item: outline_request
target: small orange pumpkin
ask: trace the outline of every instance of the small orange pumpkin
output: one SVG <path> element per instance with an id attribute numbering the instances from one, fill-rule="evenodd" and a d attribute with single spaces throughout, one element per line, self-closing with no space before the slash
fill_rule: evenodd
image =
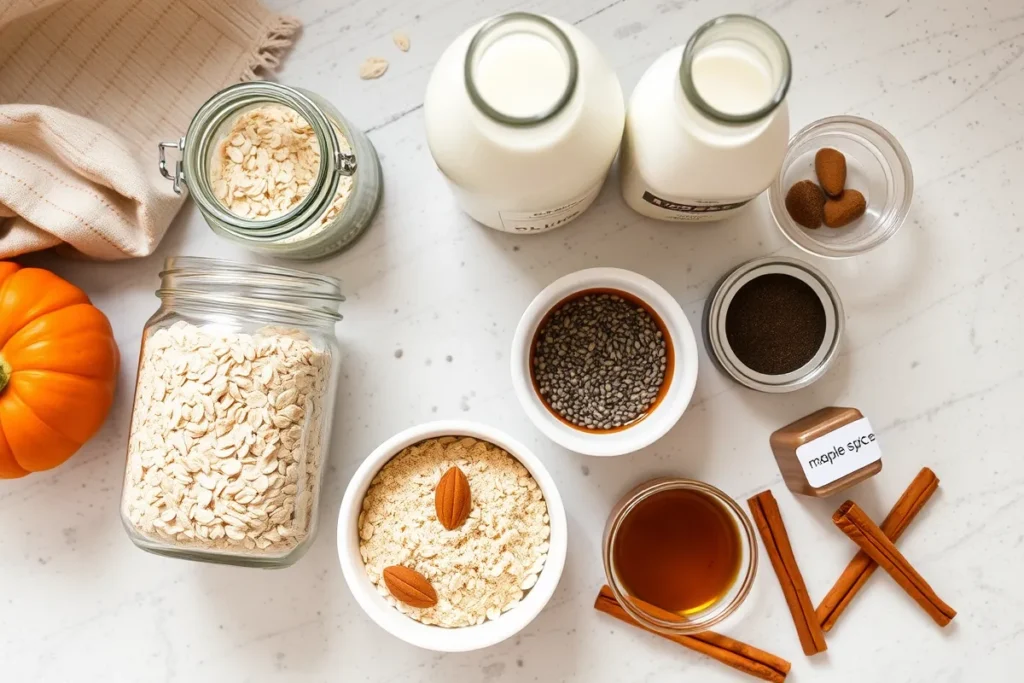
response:
<path id="1" fill-rule="evenodd" d="M 92 305 L 84 292 L 49 271 L 35 268 L 23 268 L 12 262 L 0 262 L 0 478 L 14 478 L 55 467 L 65 461 L 100 429 L 112 405 L 119 363 L 119 355 L 110 324 L 104 314 Z"/>

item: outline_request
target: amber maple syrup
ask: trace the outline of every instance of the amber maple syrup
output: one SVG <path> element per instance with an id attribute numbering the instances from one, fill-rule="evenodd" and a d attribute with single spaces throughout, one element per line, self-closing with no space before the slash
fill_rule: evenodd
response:
<path id="1" fill-rule="evenodd" d="M 738 576 L 742 555 L 740 531 L 728 510 L 708 494 L 692 489 L 668 489 L 654 493 L 640 501 L 622 519 L 612 545 L 613 570 L 627 594 L 664 610 L 683 616 L 695 614 L 715 604 L 729 593 Z"/>

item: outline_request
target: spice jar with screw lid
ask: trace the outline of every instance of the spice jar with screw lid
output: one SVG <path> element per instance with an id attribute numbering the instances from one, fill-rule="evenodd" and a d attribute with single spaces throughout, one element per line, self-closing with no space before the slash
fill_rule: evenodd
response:
<path id="1" fill-rule="evenodd" d="M 823 273 L 807 263 L 789 257 L 766 257 L 747 262 L 730 271 L 716 284 L 706 302 L 703 318 L 703 334 L 708 353 L 717 367 L 738 383 L 756 390 L 769 393 L 784 393 L 804 388 L 823 376 L 837 356 L 844 326 L 843 308 L 836 289 Z"/>
<path id="2" fill-rule="evenodd" d="M 261 567 L 286 566 L 298 560 L 317 531 L 317 507 L 326 458 L 341 354 L 334 329 L 339 319 L 340 283 L 333 278 L 287 269 L 201 258 L 177 257 L 167 259 L 157 294 L 162 303 L 143 331 L 120 512 L 123 524 L 131 540 L 142 549 L 159 554 L 196 560 Z"/>
<path id="3" fill-rule="evenodd" d="M 186 185 L 206 221 L 217 234 L 255 251 L 282 258 L 311 261 L 346 249 L 369 227 L 378 207 L 382 192 L 382 176 L 377 154 L 367 137 L 348 122 L 334 106 L 314 93 L 270 82 L 249 82 L 233 85 L 215 94 L 197 111 L 182 139 L 159 144 L 159 164 L 162 175 L 173 181 L 176 193 Z M 175 149 L 180 155 L 171 171 L 166 151 Z"/>

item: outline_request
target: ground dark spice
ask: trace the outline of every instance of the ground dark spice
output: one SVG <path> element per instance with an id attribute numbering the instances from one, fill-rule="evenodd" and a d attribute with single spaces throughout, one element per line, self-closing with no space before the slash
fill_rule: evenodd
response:
<path id="1" fill-rule="evenodd" d="M 810 286 L 801 280 L 787 274 L 774 273 L 759 276 L 742 286 L 731 301 L 726 316 L 726 338 L 739 360 L 752 370 L 769 375 L 781 375 L 797 370 L 813 358 L 824 340 L 826 328 L 825 310 L 818 296 Z"/>

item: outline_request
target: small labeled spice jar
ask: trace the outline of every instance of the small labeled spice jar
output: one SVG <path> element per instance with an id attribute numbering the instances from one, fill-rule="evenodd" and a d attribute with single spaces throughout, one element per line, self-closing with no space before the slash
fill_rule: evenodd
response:
<path id="1" fill-rule="evenodd" d="M 167 556 L 245 566 L 276 567 L 291 565 L 301 556 L 316 533 L 320 487 L 326 463 L 334 398 L 339 374 L 340 349 L 333 329 L 339 320 L 340 283 L 333 278 L 287 269 L 203 258 L 177 257 L 167 259 L 157 294 L 162 303 L 143 331 L 120 510 L 123 525 L 132 541 L 142 549 Z"/>
<path id="2" fill-rule="evenodd" d="M 740 384 L 762 392 L 782 393 L 802 389 L 822 377 L 837 356 L 844 325 L 843 309 L 837 291 L 823 273 L 807 263 L 787 257 L 766 257 L 744 263 L 722 278 L 708 297 L 703 316 L 703 334 L 710 357 L 720 369 Z"/>
<path id="3" fill-rule="evenodd" d="M 270 82 L 249 82 L 233 85 L 217 93 L 198 109 L 184 137 L 177 141 L 159 143 L 161 173 L 173 182 L 176 193 L 186 184 L 197 205 L 214 232 L 249 249 L 281 258 L 311 261 L 345 249 L 370 226 L 382 196 L 381 168 L 374 148 L 364 134 L 349 123 L 334 106 L 314 93 Z M 176 148 L 182 155 L 170 172 L 165 151 Z"/>
<path id="4" fill-rule="evenodd" d="M 787 487 L 793 492 L 814 497 L 825 497 L 842 491 L 878 473 L 882 468 L 881 453 L 875 432 L 867 418 L 856 408 L 826 407 L 791 423 L 773 433 L 770 438 L 770 444 Z"/>

